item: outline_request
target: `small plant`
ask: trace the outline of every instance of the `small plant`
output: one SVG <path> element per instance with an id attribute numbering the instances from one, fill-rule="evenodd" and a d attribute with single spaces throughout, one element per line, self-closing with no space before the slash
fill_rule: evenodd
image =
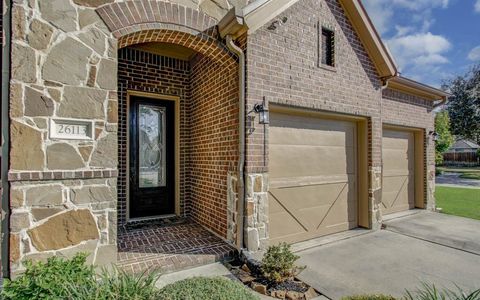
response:
<path id="1" fill-rule="evenodd" d="M 166 300 L 258 300 L 260 299 L 241 284 L 225 278 L 219 277 L 210 278 L 206 277 L 194 277 L 170 284 L 161 289 L 157 299 Z"/>
<path id="2" fill-rule="evenodd" d="M 157 272 L 153 272 L 149 273 L 145 272 L 139 275 L 130 274 L 122 270 L 116 268 L 112 271 L 103 270 L 101 274 L 97 280 L 91 284 L 83 285 L 68 285 L 68 299 L 85 300 L 95 300 L 99 299 L 106 300 L 150 300 L 163 299 L 158 297 L 159 291 L 155 286 L 155 284 L 159 276 Z"/>
<path id="3" fill-rule="evenodd" d="M 281 244 L 269 247 L 266 252 L 262 260 L 262 265 L 261 270 L 263 275 L 266 279 L 280 283 L 292 278 L 302 271 L 305 267 L 299 267 L 294 264 L 300 257 L 294 254 L 290 249 L 290 245 L 285 243 L 281 243 Z"/>
<path id="4" fill-rule="evenodd" d="M 17 300 L 38 299 L 66 299 L 67 295 L 66 285 L 76 285 L 80 286 L 84 285 L 89 286 L 94 278 L 94 271 L 92 267 L 85 265 L 87 255 L 81 253 L 68 260 L 64 260 L 57 257 L 52 257 L 48 259 L 46 263 L 40 262 L 34 263 L 30 261 L 25 262 L 26 269 L 25 273 L 21 275 L 14 280 L 5 280 L 3 289 L 1 293 L 2 299 L 13 299 Z"/>
<path id="5" fill-rule="evenodd" d="M 476 290 L 472 292 L 464 292 L 461 288 L 457 286 L 457 291 L 453 291 L 449 289 L 445 289 L 441 290 L 434 285 L 429 285 L 425 283 L 422 283 L 422 287 L 418 289 L 413 293 L 407 290 L 405 298 L 407 300 L 480 300 L 480 289 Z"/>
<path id="6" fill-rule="evenodd" d="M 360 295 L 345 297 L 341 299 L 343 300 L 397 300 L 393 297 L 388 295 L 378 294 L 373 294 L 371 295 Z"/>

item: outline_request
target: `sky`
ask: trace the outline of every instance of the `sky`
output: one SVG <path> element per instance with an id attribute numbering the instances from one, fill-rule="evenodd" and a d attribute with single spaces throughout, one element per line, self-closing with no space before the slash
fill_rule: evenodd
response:
<path id="1" fill-rule="evenodd" d="M 362 0 L 364 5 L 377 30 L 392 54 L 399 68 L 401 75 L 439 88 L 444 81 L 466 73 L 475 63 L 480 64 L 480 0 Z"/>

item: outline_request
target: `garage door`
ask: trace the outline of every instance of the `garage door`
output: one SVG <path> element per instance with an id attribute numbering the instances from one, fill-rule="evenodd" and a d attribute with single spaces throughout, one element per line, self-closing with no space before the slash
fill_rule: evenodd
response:
<path id="1" fill-rule="evenodd" d="M 273 244 L 284 241 L 290 243 L 301 241 L 357 227 L 357 211 L 356 164 L 356 127 L 355 123 L 344 121 L 322 119 L 314 117 L 276 113 L 272 113 L 269 131 L 269 166 L 270 180 L 269 203 L 269 225 L 270 243 Z"/>
<path id="2" fill-rule="evenodd" d="M 405 131 L 388 130 L 383 129 L 383 148 L 382 152 L 383 160 L 383 179 L 382 202 L 383 215 L 410 209 L 414 207 L 415 190 L 414 165 L 414 133 Z"/>

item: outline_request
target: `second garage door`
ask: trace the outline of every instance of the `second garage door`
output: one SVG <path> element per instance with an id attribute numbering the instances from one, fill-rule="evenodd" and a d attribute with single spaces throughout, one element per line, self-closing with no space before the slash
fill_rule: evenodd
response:
<path id="1" fill-rule="evenodd" d="M 318 118 L 314 117 L 281 113 L 272 113 L 269 132 L 269 168 L 270 180 L 269 203 L 269 224 L 270 243 L 275 244 L 284 241 L 290 243 L 301 241 L 324 235 L 338 232 L 357 227 L 357 139 L 356 124 L 352 122 Z"/>
<path id="2" fill-rule="evenodd" d="M 414 208 L 415 190 L 415 157 L 414 146 L 415 142 L 414 133 L 409 131 L 391 130 L 384 129 L 382 146 L 383 172 L 382 205 L 382 211 L 384 215 Z"/>

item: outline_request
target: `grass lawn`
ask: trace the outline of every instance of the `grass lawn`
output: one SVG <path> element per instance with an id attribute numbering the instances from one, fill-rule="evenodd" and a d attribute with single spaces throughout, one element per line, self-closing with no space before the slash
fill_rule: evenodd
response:
<path id="1" fill-rule="evenodd" d="M 480 189 L 476 189 L 460 188 L 437 186 L 435 194 L 437 207 L 442 208 L 442 212 L 448 214 L 470 218 L 480 220 Z"/>
<path id="2" fill-rule="evenodd" d="M 465 173 L 480 173 L 480 167 L 450 167 L 440 166 L 436 168 L 442 172 L 446 172 Z"/>
<path id="3" fill-rule="evenodd" d="M 459 177 L 465 179 L 471 179 L 480 180 L 480 172 L 464 172 L 466 173 L 462 173 Z"/>

